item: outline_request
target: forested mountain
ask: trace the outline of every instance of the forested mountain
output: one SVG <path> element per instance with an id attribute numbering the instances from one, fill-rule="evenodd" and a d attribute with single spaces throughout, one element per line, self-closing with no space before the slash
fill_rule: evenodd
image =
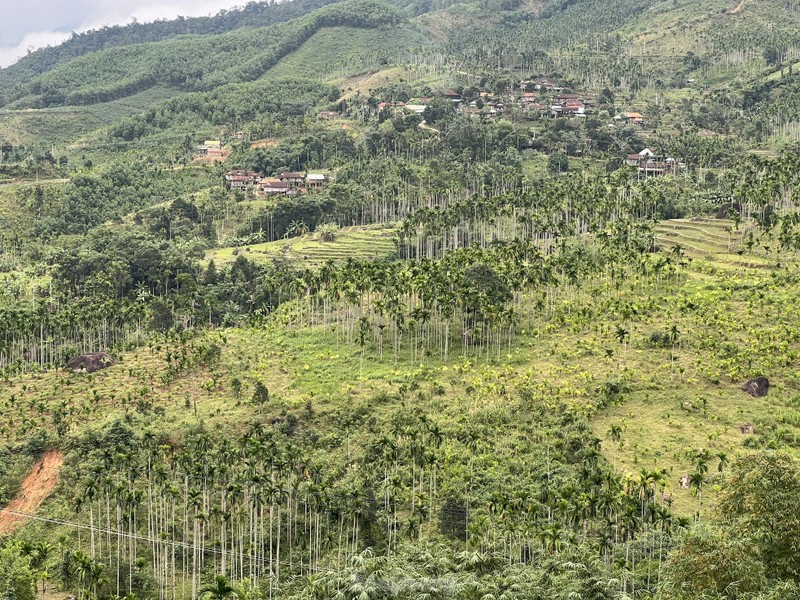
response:
<path id="1" fill-rule="evenodd" d="M 158 85 L 186 90 L 208 90 L 233 82 L 252 81 L 264 75 L 279 59 L 298 47 L 321 28 L 342 25 L 369 28 L 397 26 L 402 20 L 401 14 L 387 4 L 365 0 L 345 0 L 286 23 L 265 28 L 239 30 L 212 36 L 182 36 L 178 39 L 155 43 L 130 45 L 96 52 L 55 67 L 30 81 L 28 90 L 37 98 L 32 102 L 35 107 L 88 104 L 108 101 L 132 95 Z"/>
<path id="2" fill-rule="evenodd" d="M 340 0 L 255 3 L 210 17 L 108 27 L 35 52 L 0 73 L 0 599 L 260 600 L 796 599 L 800 593 L 800 377 L 800 227 L 799 4 L 792 0 Z"/>
<path id="3" fill-rule="evenodd" d="M 110 48 L 166 40 L 185 35 L 201 35 L 227 33 L 237 29 L 266 27 L 302 16 L 331 2 L 302 1 L 276 4 L 264 2 L 251 2 L 239 10 L 223 11 L 212 17 L 183 18 L 145 23 L 136 22 L 125 25 L 109 26 L 74 35 L 67 41 L 56 46 L 44 48 L 33 51 L 13 65 L 0 71 L 0 83 L 4 89 L 5 99 L 36 76 L 74 58 Z"/>

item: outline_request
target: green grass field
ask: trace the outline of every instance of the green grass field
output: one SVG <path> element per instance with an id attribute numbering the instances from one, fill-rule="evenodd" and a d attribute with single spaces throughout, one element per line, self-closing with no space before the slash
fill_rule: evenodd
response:
<path id="1" fill-rule="evenodd" d="M 206 253 L 206 259 L 213 259 L 219 266 L 232 262 L 239 255 L 255 261 L 267 261 L 281 256 L 288 259 L 300 261 L 311 266 L 321 264 L 328 260 L 343 260 L 349 258 L 369 259 L 386 257 L 396 250 L 393 231 L 382 226 L 357 226 L 342 228 L 338 233 L 334 242 L 323 242 L 317 234 L 313 233 L 278 241 L 237 248 L 232 247 L 215 249 Z"/>

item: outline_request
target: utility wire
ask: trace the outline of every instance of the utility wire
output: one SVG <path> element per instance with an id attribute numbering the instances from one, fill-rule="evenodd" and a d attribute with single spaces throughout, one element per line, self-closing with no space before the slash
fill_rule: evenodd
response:
<path id="1" fill-rule="evenodd" d="M 185 542 L 161 539 L 133 533 L 121 532 L 116 530 L 90 526 L 85 524 L 51 518 L 41 516 L 5 508 L 0 508 L 0 513 L 4 513 L 21 518 L 79 529 L 93 531 L 97 533 L 108 534 L 123 538 L 168 545 L 194 551 L 198 548 L 196 545 Z M 268 563 L 265 558 L 258 559 L 251 555 L 233 551 L 228 551 L 225 556 L 234 556 L 242 560 L 249 560 L 264 568 Z M 221 556 L 223 551 L 212 548 L 204 547 L 203 552 Z M 318 567 L 313 567 L 309 569 L 316 572 L 324 572 Z M 306 564 L 305 569 L 309 568 Z"/>

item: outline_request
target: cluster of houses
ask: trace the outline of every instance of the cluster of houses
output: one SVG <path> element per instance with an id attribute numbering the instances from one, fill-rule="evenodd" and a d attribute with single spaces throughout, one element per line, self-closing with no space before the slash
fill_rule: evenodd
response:
<path id="1" fill-rule="evenodd" d="M 532 89 L 536 91 L 544 91 L 550 93 L 554 92 L 558 93 L 562 92 L 564 88 L 556 81 L 548 78 L 538 78 L 533 80 L 524 80 L 520 82 L 521 89 L 530 91 Z"/>
<path id="2" fill-rule="evenodd" d="M 408 103 L 400 101 L 380 101 L 377 106 L 380 109 L 390 109 L 396 112 L 405 110 L 411 112 L 421 115 L 433 100 L 433 97 L 420 97 L 409 99 Z M 462 102 L 461 94 L 451 89 L 443 91 L 440 96 L 449 100 L 457 105 Z"/>
<path id="3" fill-rule="evenodd" d="M 275 177 L 265 177 L 260 173 L 247 170 L 229 170 L 224 177 L 226 189 L 233 191 L 252 192 L 268 195 L 296 195 L 320 190 L 324 188 L 328 181 L 326 174 L 318 173 L 284 172 Z"/>
<path id="4" fill-rule="evenodd" d="M 527 111 L 537 111 L 545 116 L 560 117 L 585 116 L 589 107 L 585 99 L 577 94 L 564 92 L 562 87 L 551 79 L 522 80 L 519 90 L 500 95 L 496 95 L 486 91 L 480 93 L 480 99 L 466 103 L 456 90 L 446 90 L 439 95 L 453 102 L 461 113 L 473 118 L 492 118 L 505 112 L 508 107 L 516 105 Z M 382 101 L 377 105 L 379 109 L 389 109 L 397 112 L 408 111 L 421 115 L 432 101 L 432 97 L 416 97 L 405 103 L 400 101 Z"/>
<path id="5" fill-rule="evenodd" d="M 487 92 L 480 92 L 479 99 L 469 102 L 463 102 L 461 97 L 456 91 L 448 90 L 441 95 L 458 104 L 458 110 L 471 117 L 490 118 L 505 112 L 509 106 L 518 105 L 524 110 L 535 111 L 554 118 L 573 117 L 585 117 L 594 107 L 584 96 L 567 91 L 553 79 L 542 78 L 521 81 L 519 90 L 498 96 Z M 652 150 L 645 148 L 640 153 L 628 155 L 625 160 L 625 164 L 636 168 L 638 173 L 643 176 L 676 175 L 685 169 L 684 163 L 673 157 L 656 155 Z M 422 114 L 433 98 L 422 97 L 412 99 L 407 102 L 379 102 L 378 108 L 399 111 L 406 110 Z M 622 112 L 613 117 L 615 122 L 642 126 L 646 123 L 644 116 L 638 112 Z"/>
<path id="6" fill-rule="evenodd" d="M 491 118 L 501 115 L 510 107 L 517 106 L 528 112 L 536 112 L 543 116 L 555 118 L 570 117 L 584 117 L 596 108 L 585 96 L 568 91 L 555 80 L 547 78 L 523 79 L 515 90 L 502 94 L 495 94 L 485 91 L 480 93 L 480 98 L 469 102 L 463 102 L 460 94 L 453 90 L 446 90 L 439 95 L 457 104 L 459 112 L 473 118 Z M 390 109 L 396 111 L 409 111 L 421 115 L 433 99 L 429 97 L 411 98 L 407 103 L 384 101 L 378 104 L 378 109 Z M 614 121 L 638 125 L 645 124 L 644 116 L 637 112 L 623 112 L 614 117 Z"/>
<path id="7" fill-rule="evenodd" d="M 473 117 L 492 118 L 506 111 L 509 106 L 517 105 L 525 111 L 536 112 L 544 116 L 556 117 L 581 117 L 586 116 L 589 106 L 584 98 L 577 94 L 561 92 L 554 96 L 547 96 L 539 92 L 522 91 L 521 94 L 509 94 L 496 99 L 492 98 L 491 94 L 485 92 L 481 93 L 480 104 L 477 100 L 471 102 L 461 110 L 469 116 Z"/>

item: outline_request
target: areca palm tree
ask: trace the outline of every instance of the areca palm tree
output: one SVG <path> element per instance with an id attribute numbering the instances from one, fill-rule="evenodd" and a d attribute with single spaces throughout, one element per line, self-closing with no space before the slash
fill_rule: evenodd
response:
<path id="1" fill-rule="evenodd" d="M 231 598 L 238 600 L 238 595 L 228 579 L 223 575 L 217 575 L 212 583 L 207 584 L 200 589 L 199 598 L 207 600 L 227 600 Z"/>
<path id="2" fill-rule="evenodd" d="M 109 580 L 105 572 L 106 568 L 104 564 L 97 562 L 93 562 L 88 571 L 88 576 L 86 580 L 91 594 L 91 598 L 96 600 L 99 596 L 98 587 L 108 582 Z"/>
<path id="3" fill-rule="evenodd" d="M 71 571 L 71 575 L 77 578 L 79 585 L 79 599 L 83 598 L 86 594 L 90 594 L 93 587 L 94 575 L 93 570 L 94 562 L 90 556 L 80 550 L 71 553 L 69 561 Z"/>
<path id="4" fill-rule="evenodd" d="M 626 341 L 630 338 L 630 334 L 628 330 L 621 326 L 618 326 L 615 332 L 615 337 L 620 344 L 622 349 L 621 354 L 621 358 L 618 364 L 619 373 L 618 374 L 621 378 L 622 360 L 626 344 Z"/>
<path id="5" fill-rule="evenodd" d="M 41 582 L 42 588 L 42 594 L 46 593 L 46 582 L 49 576 L 47 569 L 47 564 L 53 553 L 54 549 L 53 545 L 45 541 L 38 541 L 33 544 L 31 548 L 31 565 L 36 571 Z"/>

